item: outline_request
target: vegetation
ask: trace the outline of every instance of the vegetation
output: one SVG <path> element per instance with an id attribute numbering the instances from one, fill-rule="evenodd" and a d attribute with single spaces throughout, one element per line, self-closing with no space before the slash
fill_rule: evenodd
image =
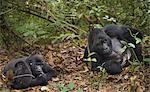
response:
<path id="1" fill-rule="evenodd" d="M 31 44 L 41 41 L 45 43 L 58 40 L 63 39 L 62 41 L 66 39 L 71 39 L 81 37 L 87 32 L 89 26 L 91 25 L 98 24 L 100 28 L 101 27 L 107 24 L 113 23 L 118 24 L 123 24 L 131 26 L 141 30 L 144 34 L 149 34 L 150 25 L 149 27 L 150 19 L 150 6 L 148 2 L 148 0 L 129 0 L 125 1 L 121 0 L 94 0 L 96 1 L 88 0 L 81 0 L 83 1 L 75 0 L 25 0 L 21 1 L 15 0 L 1 0 L 2 4 L 1 8 L 2 12 L 0 13 L 1 17 L 3 17 L 6 19 L 2 22 L 7 22 L 9 29 L 15 33 L 17 35 L 25 40 Z M 12 39 L 7 37 L 7 41 Z M 7 35 L 1 34 L 2 36 L 6 36 Z M 2 31 L 1 33 L 6 33 L 6 31 L 4 32 Z M 2 37 L 1 40 L 3 39 L 6 37 Z M 8 34 L 12 35 L 11 33 Z"/>
<path id="2" fill-rule="evenodd" d="M 149 62 L 150 60 L 149 53 L 150 35 L 150 4 L 149 0 L 0 0 L 0 59 L 1 64 L 0 67 L 3 67 L 6 62 L 3 61 L 8 61 L 16 56 L 28 55 L 37 51 L 43 54 L 48 61 L 48 63 L 54 62 L 56 67 L 62 67 L 58 70 L 65 74 L 58 77 L 58 80 L 54 80 L 50 83 L 56 82 L 52 89 L 63 92 L 73 91 L 80 92 L 84 91 L 95 92 L 94 90 L 100 89 L 104 92 L 117 92 L 113 90 L 114 87 L 119 89 L 117 90 L 125 90 L 125 92 L 136 92 L 134 91 L 141 92 L 140 90 L 149 90 L 149 84 L 150 80 L 149 79 L 150 73 L 142 66 L 137 66 L 137 63 L 133 63 L 130 69 L 125 69 L 125 71 L 119 76 L 109 76 L 100 66 L 101 73 L 98 75 L 92 73 L 80 62 L 82 58 L 84 48 L 86 44 L 86 40 L 85 38 L 87 35 L 89 27 L 93 26 L 100 27 L 100 28 L 108 24 L 120 24 L 127 25 L 140 30 L 145 36 L 143 44 L 144 61 Z M 3 54 L 4 52 L 2 48 L 9 50 L 9 55 Z M 16 52 L 22 50 L 21 55 Z M 128 46 L 133 47 L 133 44 L 127 44 Z M 95 61 L 90 58 L 89 57 L 89 61 Z M 104 79 L 105 84 L 101 84 Z M 1 81 L 0 83 L 0 92 L 1 90 Z M 56 92 L 50 90 L 48 92 Z M 135 39 L 139 42 L 141 40 Z M 24 91 L 29 91 L 29 89 L 27 90 L 25 89 Z M 145 89 L 142 87 L 145 86 Z M 69 56 L 73 58 L 69 58 Z M 61 66 L 59 65 L 61 62 Z M 126 71 L 128 70 L 128 74 Z M 107 85 L 104 87 L 102 86 Z M 78 48 L 75 47 L 78 46 Z"/>

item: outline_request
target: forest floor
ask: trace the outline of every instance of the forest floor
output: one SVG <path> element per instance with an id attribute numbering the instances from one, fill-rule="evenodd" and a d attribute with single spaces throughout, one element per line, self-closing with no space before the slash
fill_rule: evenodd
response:
<path id="1" fill-rule="evenodd" d="M 79 44 L 74 44 L 74 42 L 69 41 L 62 43 L 52 45 L 42 46 L 35 49 L 31 48 L 27 48 L 23 50 L 23 54 L 29 51 L 31 51 L 35 53 L 39 53 L 43 55 L 44 56 L 47 63 L 53 66 L 53 68 L 57 70 L 58 71 L 58 75 L 57 77 L 52 79 L 52 81 L 49 81 L 49 85 L 45 86 L 38 86 L 20 90 L 12 90 L 5 86 L 5 85 L 1 80 L 0 83 L 0 92 L 40 92 L 44 90 L 43 92 L 150 92 L 150 68 L 148 68 L 142 65 L 138 66 L 129 66 L 125 68 L 124 69 L 122 73 L 117 75 L 108 75 L 104 73 L 94 73 L 89 70 L 89 66 L 87 66 L 82 62 L 83 58 L 84 51 L 86 40 L 84 40 L 82 44 L 84 44 L 79 46 L 77 45 Z M 10 54 L 6 54 L 4 50 L 0 50 L 0 68 L 2 69 L 7 62 L 12 59 L 17 57 L 21 54 L 16 51 L 14 55 Z M 148 51 L 144 51 L 145 54 L 145 52 L 149 54 L 149 46 L 147 50 Z M 12 56 L 15 56 L 13 55 L 17 56 L 15 57 Z"/>

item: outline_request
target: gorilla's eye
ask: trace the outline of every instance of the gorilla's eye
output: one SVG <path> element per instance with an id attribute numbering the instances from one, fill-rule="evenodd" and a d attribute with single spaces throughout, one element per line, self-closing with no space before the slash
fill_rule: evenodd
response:
<path id="1" fill-rule="evenodd" d="M 107 39 L 103 39 L 103 43 L 107 43 Z"/>

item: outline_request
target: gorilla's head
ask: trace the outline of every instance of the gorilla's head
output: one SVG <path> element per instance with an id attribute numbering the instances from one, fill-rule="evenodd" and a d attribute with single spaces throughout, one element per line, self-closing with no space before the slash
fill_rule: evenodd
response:
<path id="1" fill-rule="evenodd" d="M 107 53 L 107 55 L 110 54 L 111 54 L 112 50 L 112 46 L 111 39 L 106 33 L 97 28 L 94 28 L 90 31 L 88 41 L 90 50 L 92 50 L 94 52 L 98 53 L 100 55 L 106 55 Z"/>
<path id="2" fill-rule="evenodd" d="M 36 55 L 32 55 L 26 60 L 31 66 L 32 64 L 35 65 L 33 64 L 40 65 L 44 63 L 42 63 L 44 60 L 42 55 L 34 54 Z"/>

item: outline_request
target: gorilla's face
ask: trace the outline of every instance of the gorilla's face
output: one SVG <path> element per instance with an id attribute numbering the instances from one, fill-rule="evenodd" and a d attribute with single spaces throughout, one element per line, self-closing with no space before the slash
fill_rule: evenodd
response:
<path id="1" fill-rule="evenodd" d="M 43 61 L 43 57 L 40 55 L 38 55 L 34 54 L 36 55 L 31 55 L 27 60 L 27 62 L 31 65 L 42 65 L 44 60 Z"/>
<path id="2" fill-rule="evenodd" d="M 107 53 L 107 55 L 111 54 L 112 50 L 112 45 L 110 37 L 103 32 L 101 31 L 97 34 L 96 35 L 94 38 L 93 43 L 93 48 L 92 46 L 93 51 L 97 52 L 99 55 L 106 55 Z"/>

